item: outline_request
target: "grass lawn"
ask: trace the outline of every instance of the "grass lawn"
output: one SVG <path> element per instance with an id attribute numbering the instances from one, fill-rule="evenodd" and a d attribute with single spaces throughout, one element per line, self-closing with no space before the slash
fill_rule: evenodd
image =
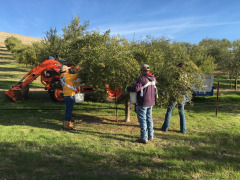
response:
<path id="1" fill-rule="evenodd" d="M 155 131 L 155 140 L 145 145 L 134 142 L 140 135 L 140 130 L 136 115 L 133 111 L 130 123 L 124 123 L 124 116 L 123 105 L 118 105 L 118 116 L 116 120 L 115 105 L 110 103 L 99 103 L 88 101 L 81 104 L 75 104 L 73 112 L 77 130 L 71 131 L 63 131 L 62 127 L 64 116 L 64 103 L 52 103 L 50 98 L 39 81 L 34 82 L 28 98 L 19 103 L 12 103 L 3 93 L 13 85 L 30 69 L 18 64 L 12 59 L 0 59 L 0 167 L 0 179 L 101 179 L 200 179 L 240 179 L 240 91 L 234 91 L 226 89 L 228 84 L 224 84 L 224 90 L 220 91 L 218 116 L 215 115 L 216 95 L 204 98 L 196 98 L 193 106 L 186 105 L 187 134 L 179 133 L 180 126 L 178 112 L 174 108 L 169 131 L 165 132 L 160 131 L 165 115 L 166 109 L 155 106 L 153 112 Z M 220 80 L 225 81 L 226 76 L 220 76 Z M 42 91 L 33 91 L 36 87 L 38 90 L 42 86 Z"/>

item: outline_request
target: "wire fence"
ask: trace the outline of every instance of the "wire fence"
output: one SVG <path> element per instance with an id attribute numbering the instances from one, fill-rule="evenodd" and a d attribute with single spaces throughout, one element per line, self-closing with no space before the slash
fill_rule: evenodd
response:
<path id="1" fill-rule="evenodd" d="M 64 107 L 62 108 L 0 108 L 0 112 L 2 110 L 8 111 L 15 110 L 26 111 L 31 110 L 29 111 L 39 110 L 46 111 L 50 111 L 65 110 Z M 86 107 L 82 108 L 76 108 L 72 109 L 75 111 L 78 110 L 117 110 L 115 109 L 125 111 L 125 108 L 116 107 L 112 107 L 96 108 L 89 108 Z M 201 107 L 216 107 L 216 103 L 214 102 L 210 103 L 196 103 L 193 105 L 189 105 L 188 107 L 196 108 Z M 240 104 L 225 103 L 223 104 L 219 103 L 218 106 L 239 106 L 239 110 L 240 108 Z M 157 108 L 163 108 L 161 107 L 156 105 Z"/>

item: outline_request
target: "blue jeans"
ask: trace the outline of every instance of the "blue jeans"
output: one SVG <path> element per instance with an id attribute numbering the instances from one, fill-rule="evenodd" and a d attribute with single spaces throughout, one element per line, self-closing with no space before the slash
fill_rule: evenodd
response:
<path id="1" fill-rule="evenodd" d="M 65 121 L 71 121 L 72 113 L 75 100 L 75 97 L 73 96 L 64 96 L 65 106 Z"/>
<path id="2" fill-rule="evenodd" d="M 152 112 L 152 106 L 137 106 L 137 112 L 138 120 L 140 124 L 141 131 L 140 132 L 141 136 L 141 140 L 147 141 L 148 139 L 152 139 L 153 137 L 154 131 L 153 127 Z"/>
<path id="3" fill-rule="evenodd" d="M 184 102 L 180 103 L 176 102 L 178 101 L 172 101 L 174 102 L 170 102 L 168 107 L 167 112 L 165 116 L 165 120 L 163 125 L 162 128 L 163 131 L 168 131 L 169 126 L 172 112 L 175 106 L 178 104 L 178 107 L 180 119 L 180 130 L 182 133 L 186 133 L 186 121 L 184 111 Z"/>

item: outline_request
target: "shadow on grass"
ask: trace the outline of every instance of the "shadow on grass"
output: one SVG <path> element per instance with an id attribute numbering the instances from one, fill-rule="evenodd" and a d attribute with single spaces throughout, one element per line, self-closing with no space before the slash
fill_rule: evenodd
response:
<path id="1" fill-rule="evenodd" d="M 9 126 L 20 125 L 25 126 L 29 126 L 41 128 L 57 130 L 61 130 L 62 128 L 62 124 L 61 120 L 63 115 L 63 111 L 50 111 L 32 110 L 1 110 L 2 114 L 0 118 L 0 124 L 2 125 Z"/>
<path id="2" fill-rule="evenodd" d="M 169 132 L 167 133 L 157 132 L 155 136 L 156 141 L 147 145 L 131 144 L 126 144 L 113 148 L 111 147 L 124 141 L 131 141 L 135 135 L 131 135 L 131 131 L 125 134 L 118 131 L 108 132 L 117 126 L 111 119 L 78 114 L 76 118 L 80 119 L 85 123 L 91 124 L 94 129 L 86 127 L 78 131 L 60 131 L 65 140 L 54 139 L 46 134 L 38 134 L 35 141 L 22 140 L 25 137 L 21 137 L 13 143 L 4 141 L 0 142 L 0 166 L 2 178 L 13 179 L 21 177 L 34 179 L 37 178 L 54 179 L 75 178 L 79 177 L 89 179 L 176 179 L 195 178 L 191 175 L 198 174 L 203 178 L 218 172 L 238 172 L 240 167 L 239 160 L 240 162 L 240 137 L 239 133 L 221 132 L 203 132 L 187 135 L 178 134 Z M 35 127 L 55 130 L 59 131 L 62 126 L 61 119 L 63 116 L 64 111 L 24 111 L 19 113 L 10 112 L 10 114 L 1 112 L 0 124 L 7 126 L 16 125 L 30 126 Z M 73 136 L 68 135 L 74 134 L 78 141 L 72 141 Z M 165 140 L 167 144 L 162 143 L 160 148 L 157 144 Z M 126 131 L 126 125 L 119 130 Z M 93 137 L 98 137 L 99 141 L 94 141 Z M 98 124 L 102 124 L 102 128 L 98 128 Z M 148 173 L 143 176 L 142 172 L 146 173 L 146 168 Z M 86 138 L 90 136 L 90 140 Z"/>
<path id="3" fill-rule="evenodd" d="M 0 62 L 0 65 L 4 65 L 9 64 L 9 62 Z"/>
<path id="4" fill-rule="evenodd" d="M 200 133 L 196 135 L 192 136 L 180 135 L 168 133 L 164 133 L 156 136 L 157 137 L 170 142 L 175 141 L 179 141 L 179 143 L 175 145 L 166 146 L 162 149 L 166 152 L 163 154 L 159 154 L 158 156 L 161 161 L 160 163 L 154 163 L 153 167 L 156 166 L 164 167 L 174 172 L 179 171 L 179 166 L 181 167 L 181 171 L 187 174 L 193 174 L 193 172 L 206 172 L 213 173 L 220 172 L 223 170 L 227 171 L 230 170 L 238 173 L 240 166 L 240 153 L 239 155 L 240 147 L 239 145 L 240 141 L 240 136 L 238 133 L 234 134 L 231 134 L 227 132 L 208 132 L 206 133 Z M 208 174 L 202 174 L 202 178 L 203 177 Z M 184 141 L 186 143 L 180 143 Z M 226 176 L 231 179 L 228 175 Z"/>
<path id="5" fill-rule="evenodd" d="M 128 169 L 122 170 L 118 170 L 109 164 L 105 163 L 106 160 L 110 161 L 108 156 L 94 151 L 94 147 L 85 148 L 72 143 L 57 144 L 48 146 L 44 145 L 39 145 L 39 142 L 27 141 L 19 141 L 14 143 L 0 142 L 0 149 L 1 153 L 0 157 L 1 161 L 1 164 L 5 164 L 4 166 L 0 165 L 1 169 L 1 178 L 12 179 L 58 179 L 67 179 L 71 178 L 76 179 L 76 178 L 85 179 L 111 179 L 115 177 L 119 177 L 127 179 L 141 179 L 140 175 L 130 174 Z"/>
<path id="6" fill-rule="evenodd" d="M 26 72 L 26 73 L 30 71 L 28 69 L 24 69 L 25 67 L 21 69 L 22 68 L 16 68 L 4 67 L 0 67 L 0 71 L 5 72 L 10 74 L 12 71 L 21 72 Z"/>
<path id="7" fill-rule="evenodd" d="M 2 47 L 4 46 L 0 47 L 0 49 L 1 47 L 0 52 L 2 51 L 3 52 L 10 52 L 5 48 L 7 47 Z M 4 48 L 4 49 L 3 50 L 3 48 Z"/>
<path id="8" fill-rule="evenodd" d="M 3 79 L 9 78 L 7 79 L 19 78 L 19 75 L 15 74 L 0 74 L 0 78 Z M 1 64 L 1 63 L 0 62 L 0 64 Z"/>
<path id="9" fill-rule="evenodd" d="M 229 113 L 240 113 L 240 91 L 228 91 L 226 92 L 220 92 L 220 94 L 218 100 L 218 108 L 220 112 Z M 213 96 L 209 97 L 196 97 L 193 101 L 193 106 L 190 105 L 186 105 L 186 109 L 191 110 L 195 112 L 215 112 L 216 108 L 216 104 L 217 100 L 216 96 Z"/>
<path id="10" fill-rule="evenodd" d="M 5 51 L 1 49 L 0 50 L 0 57 L 1 56 L 14 56 L 10 53 L 2 52 L 1 51 Z M 0 49 L 1 47 L 2 48 L 1 46 Z"/>
<path id="11" fill-rule="evenodd" d="M 3 56 L 5 57 L 0 57 L 0 60 L 15 60 L 14 57 L 9 57 Z"/>
<path id="12" fill-rule="evenodd" d="M 17 83 L 17 81 L 15 81 L 3 80 L 5 81 L 1 80 L 0 83 L 0 87 L 3 89 L 8 89 L 12 87 L 13 85 Z M 0 93 L 5 93 L 1 91 Z"/>
<path id="13" fill-rule="evenodd" d="M 42 128 L 57 130 L 62 130 L 64 117 L 64 107 L 63 105 L 62 110 L 40 110 L 42 109 L 36 110 L 22 110 L 25 108 L 23 107 L 22 106 L 20 110 L 15 109 L 11 110 L 0 110 L 2 115 L 0 118 L 0 124 L 7 126 L 19 125 L 23 125 L 35 127 Z M 123 120 L 116 121 L 111 118 L 115 116 L 110 116 L 110 118 L 104 117 L 100 117 L 92 115 L 87 115 L 79 114 L 76 116 L 72 118 L 76 121 L 77 126 L 81 126 L 81 123 L 93 124 L 97 126 L 100 125 L 105 126 L 112 125 L 118 127 L 122 126 L 125 127 L 138 127 L 140 126 L 133 124 L 135 123 L 130 123 L 126 124 Z M 7 121 L 4 120 L 7 119 Z"/>

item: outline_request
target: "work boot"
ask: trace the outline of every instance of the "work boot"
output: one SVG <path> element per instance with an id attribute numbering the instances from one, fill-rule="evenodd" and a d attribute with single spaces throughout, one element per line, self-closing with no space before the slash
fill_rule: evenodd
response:
<path id="1" fill-rule="evenodd" d="M 75 126 L 75 122 L 70 121 L 69 126 L 73 128 L 74 130 Z"/>
<path id="2" fill-rule="evenodd" d="M 72 121 L 64 121 L 64 129 L 69 130 L 73 130 L 74 127 L 72 123 L 70 122 Z"/>
<path id="3" fill-rule="evenodd" d="M 148 144 L 147 143 L 149 142 L 146 140 L 139 139 L 135 141 L 138 143 Z"/>

